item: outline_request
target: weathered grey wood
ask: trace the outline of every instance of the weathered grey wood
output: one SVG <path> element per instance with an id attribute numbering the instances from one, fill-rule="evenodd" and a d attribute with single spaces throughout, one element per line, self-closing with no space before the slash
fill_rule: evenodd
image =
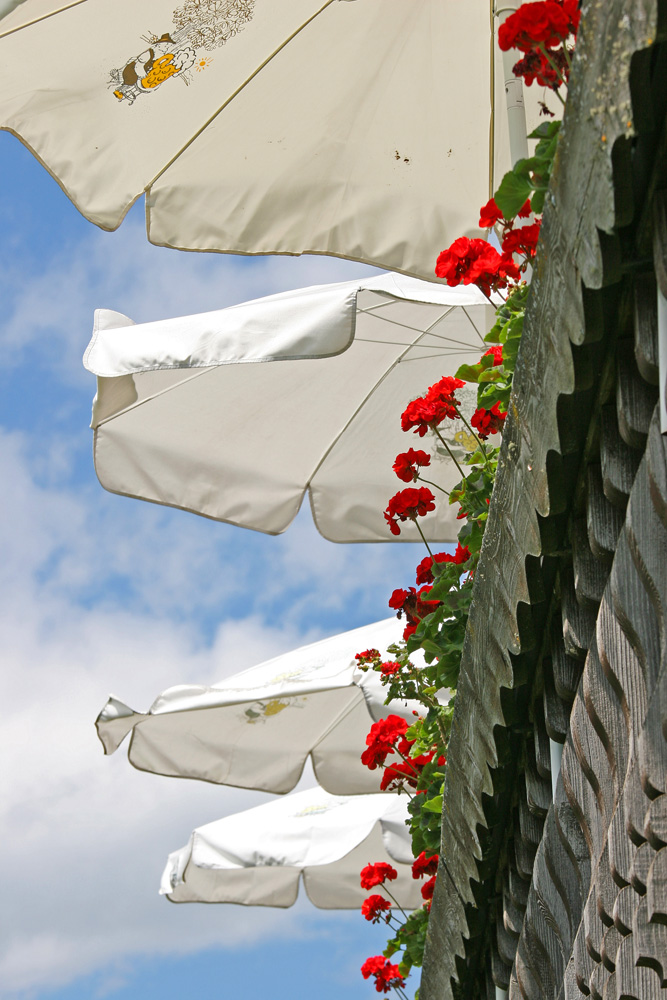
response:
<path id="1" fill-rule="evenodd" d="M 574 583 L 574 576 L 571 570 L 565 570 L 561 575 L 561 590 L 563 637 L 565 650 L 568 655 L 578 659 L 584 659 L 592 640 L 596 618 L 590 610 L 581 606 L 577 600 Z"/>
<path id="2" fill-rule="evenodd" d="M 606 560 L 611 563 L 624 519 L 620 510 L 609 502 L 604 494 L 602 478 L 601 466 L 596 464 L 588 467 L 588 477 L 587 516 L 588 539 L 591 550 L 597 558 Z"/>
<path id="3" fill-rule="evenodd" d="M 663 295 L 667 298 L 667 192 L 663 190 L 657 192 L 654 200 L 653 253 L 654 263 L 657 281 Z"/>
<path id="4" fill-rule="evenodd" d="M 638 858 L 653 848 L 644 838 L 644 817 L 661 786 L 662 749 L 652 738 L 642 741 L 643 711 L 661 718 L 651 701 L 664 659 L 664 569 L 658 566 L 663 541 L 647 538 L 646 525 L 666 522 L 667 497 L 639 464 L 644 439 L 648 397 L 640 381 L 656 357 L 645 332 L 655 329 L 650 318 L 629 342 L 639 368 L 615 387 L 612 354 L 617 333 L 627 337 L 631 278 L 623 276 L 623 254 L 634 253 L 632 238 L 618 238 L 613 226 L 646 219 L 645 191 L 651 198 L 656 182 L 636 184 L 631 175 L 642 158 L 628 140 L 634 132 L 629 80 L 633 55 L 656 40 L 658 0 L 586 0 L 564 124 L 542 228 L 542 248 L 534 269 L 533 286 L 470 614 L 448 757 L 441 860 L 433 913 L 446 924 L 429 937 L 421 991 L 422 1000 L 452 1000 L 452 978 L 463 974 L 463 996 L 475 1000 L 487 991 L 485 934 L 469 928 L 464 911 L 489 892 L 496 902 L 505 885 L 505 912 L 495 912 L 498 949 L 506 963 L 517 957 L 508 981 L 510 1000 L 546 1000 L 597 994 L 604 1000 L 634 995 L 654 999 L 656 970 L 637 967 L 633 950 L 641 938 L 622 921 L 631 894 L 648 875 Z M 552 693 L 566 719 L 552 729 L 565 739 L 561 776 L 537 851 L 527 815 L 547 812 L 551 795 L 539 718 L 531 735 L 520 710 L 541 695 L 545 651 L 555 644 L 542 634 L 557 603 L 549 588 L 555 570 L 538 563 L 544 538 L 558 566 L 563 642 L 552 649 Z M 497 740 L 510 724 L 525 765 L 525 800 L 504 830 L 490 772 L 514 774 L 511 790 L 521 769 Z M 517 949 L 512 940 L 521 911 L 505 871 L 514 859 L 518 876 L 533 877 Z M 588 491 L 577 476 L 600 459 L 596 481 Z M 572 346 L 601 343 L 594 365 Z M 575 566 L 567 565 L 567 529 L 574 535 Z M 597 961 L 580 944 L 586 922 Z M 639 62 L 650 87 L 657 60 Z M 600 565 L 611 558 L 619 540 L 609 581 Z M 581 683 L 572 662 L 588 658 Z M 533 696 L 522 700 L 518 687 L 536 685 Z M 627 505 L 629 519 L 619 539 L 619 526 Z M 660 86 L 646 101 L 659 106 Z M 645 222 L 636 246 L 647 246 Z M 599 387 L 591 374 L 599 369 L 604 375 Z M 621 405 L 621 435 L 616 410 L 616 395 Z M 638 105 L 641 123 L 652 117 Z M 653 958 L 652 944 L 641 958 Z M 608 286 L 609 296 L 593 291 Z"/>
<path id="5" fill-rule="evenodd" d="M 659 382 L 659 370 L 657 324 L 657 289 L 655 277 L 653 273 L 639 275 L 635 278 L 634 317 L 635 347 L 635 359 L 640 373 L 643 379 L 650 384 L 657 386 Z"/>
<path id="6" fill-rule="evenodd" d="M 619 342 L 617 353 L 617 383 L 616 402 L 619 430 L 621 436 L 628 446 L 643 451 L 645 445 L 651 418 L 657 399 L 657 392 L 640 375 L 635 365 L 634 346 L 629 340 Z"/>
<path id="7" fill-rule="evenodd" d="M 572 549 L 575 591 L 578 602 L 584 607 L 596 614 L 608 576 L 608 564 L 594 556 L 589 545 L 587 525 L 585 518 L 579 518 L 574 521 L 572 532 Z"/>
<path id="8" fill-rule="evenodd" d="M 632 487 L 641 455 L 624 442 L 619 431 L 615 407 L 611 406 L 604 407 L 601 414 L 601 463 L 604 493 L 610 501 L 624 510 Z"/>
<path id="9" fill-rule="evenodd" d="M 630 879 L 632 886 L 638 894 L 642 895 L 646 893 L 648 884 L 648 875 L 655 856 L 655 852 L 649 843 L 645 842 L 635 851 L 633 862 L 630 873 Z"/>
<path id="10" fill-rule="evenodd" d="M 574 699 L 581 676 L 582 668 L 581 662 L 566 653 L 563 637 L 562 620 L 558 616 L 554 623 L 552 639 L 550 649 L 554 684 L 556 692 L 565 702 L 571 703 Z"/>
<path id="11" fill-rule="evenodd" d="M 647 909 L 648 921 L 667 925 L 667 848 L 662 848 L 656 854 L 651 864 L 648 875 L 647 898 Z"/>

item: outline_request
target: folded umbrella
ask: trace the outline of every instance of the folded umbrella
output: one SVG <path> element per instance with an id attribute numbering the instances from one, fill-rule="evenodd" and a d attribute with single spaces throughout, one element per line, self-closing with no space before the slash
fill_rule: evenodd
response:
<path id="1" fill-rule="evenodd" d="M 486 349 L 483 339 L 494 311 L 481 291 L 474 286 L 446 287 L 391 273 L 374 278 L 292 291 L 206 314 L 137 325 L 122 315 L 99 309 L 84 365 L 99 377 L 93 415 L 95 467 L 101 484 L 110 491 L 191 511 L 214 519 L 273 534 L 286 530 L 308 492 L 315 524 L 323 536 L 335 542 L 420 541 L 415 524 L 406 521 L 397 540 L 390 534 L 382 513 L 390 497 L 407 484 L 398 480 L 391 468 L 397 454 L 414 447 L 432 456 L 425 477 L 447 491 L 462 477 L 450 454 L 460 461 L 478 445 L 462 419 L 448 420 L 439 428 L 449 448 L 401 430 L 401 414 L 408 403 L 444 375 L 453 375 L 462 363 L 474 363 Z M 419 519 L 429 541 L 455 541 L 458 533 L 457 510 L 437 488 L 433 492 L 442 498 L 434 511 Z M 468 385 L 456 392 L 468 421 L 476 406 L 476 386 Z"/>
<path id="2" fill-rule="evenodd" d="M 217 783 L 281 793 L 295 788 L 309 754 L 318 783 L 333 795 L 378 792 L 381 772 L 369 770 L 360 759 L 372 723 L 393 713 L 413 722 L 417 703 L 392 702 L 390 707 L 384 705 L 385 693 L 377 672 L 360 670 L 354 655 L 370 646 L 391 660 L 387 647 L 400 638 L 402 627 L 395 617 L 311 644 L 253 667 L 212 686 L 175 686 L 160 695 L 147 713 L 138 713 L 111 696 L 95 723 L 106 753 L 113 753 L 131 731 L 128 759 L 138 769 L 171 776 L 197 778 Z"/>
<path id="3" fill-rule="evenodd" d="M 301 879 L 310 902 L 323 909 L 358 908 L 370 892 L 384 895 L 382 888 L 361 889 L 360 870 L 370 863 L 390 864 L 398 876 L 386 883 L 394 902 L 407 909 L 421 905 L 420 884 L 411 878 L 410 865 L 413 859 L 407 825 L 407 797 L 395 795 L 364 795 L 348 798 L 329 795 L 321 789 L 309 789 L 197 828 L 184 848 L 170 855 L 162 877 L 160 892 L 173 902 L 201 902 L 290 907 L 296 900 Z"/>

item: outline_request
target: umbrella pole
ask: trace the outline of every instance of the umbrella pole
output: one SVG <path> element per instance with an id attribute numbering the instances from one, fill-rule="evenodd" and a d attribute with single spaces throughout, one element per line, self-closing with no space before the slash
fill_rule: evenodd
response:
<path id="1" fill-rule="evenodd" d="M 519 159 L 528 158 L 528 149 L 526 120 L 522 81 L 513 74 L 513 66 L 517 60 L 517 53 L 514 49 L 502 53 L 510 149 L 511 160 L 513 167 Z M 497 25 L 499 25 L 520 6 L 521 0 L 500 0 L 500 4 L 494 10 Z"/>

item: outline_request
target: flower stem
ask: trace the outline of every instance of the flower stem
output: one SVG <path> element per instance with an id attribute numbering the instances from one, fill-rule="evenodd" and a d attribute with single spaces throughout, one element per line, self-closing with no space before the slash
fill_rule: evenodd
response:
<path id="1" fill-rule="evenodd" d="M 414 523 L 417 528 L 430 556 L 433 560 L 433 554 L 425 537 L 416 517 L 412 519 Z"/>
<path id="2" fill-rule="evenodd" d="M 386 885 L 383 884 L 382 887 L 392 901 L 395 905 L 401 912 L 407 921 L 407 914 L 403 908 L 398 902 Z"/>
<path id="3" fill-rule="evenodd" d="M 442 492 L 449 496 L 449 492 L 432 481 L 428 480 L 421 476 L 418 476 L 419 481 L 422 481 L 438 489 Z"/>
<path id="4" fill-rule="evenodd" d="M 445 447 L 447 451 L 457 468 L 463 479 L 466 479 L 465 474 L 462 469 L 451 450 L 449 446 L 440 433 L 437 428 L 438 427 L 433 426 L 433 430 L 440 440 Z"/>

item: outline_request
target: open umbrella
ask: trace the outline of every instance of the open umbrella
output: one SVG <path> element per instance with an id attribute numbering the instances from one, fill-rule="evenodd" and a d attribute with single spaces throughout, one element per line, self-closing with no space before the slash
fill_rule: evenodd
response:
<path id="1" fill-rule="evenodd" d="M 408 797 L 395 795 L 366 795 L 347 798 L 330 795 L 320 789 L 309 789 L 202 826 L 194 831 L 187 846 L 170 855 L 162 877 L 160 892 L 173 902 L 205 902 L 288 907 L 295 903 L 301 878 L 308 896 L 315 906 L 327 909 L 358 908 L 369 892 L 360 888 L 360 870 L 370 863 L 384 862 L 394 866 L 399 876 L 388 883 L 391 894 L 401 907 L 413 908 L 421 904 L 420 885 L 412 879 L 409 866 L 413 859 L 406 822 Z"/>
<path id="2" fill-rule="evenodd" d="M 102 486 L 113 492 L 178 507 L 218 520 L 274 534 L 284 531 L 295 517 L 307 492 L 318 531 L 336 543 L 392 540 L 382 513 L 390 497 L 404 486 L 391 469 L 397 454 L 414 447 L 431 452 L 433 462 L 424 475 L 448 491 L 462 476 L 442 445 L 402 432 L 400 416 L 407 403 L 443 375 L 452 375 L 463 362 L 474 362 L 485 349 L 483 335 L 489 327 L 489 303 L 474 286 L 451 288 L 389 273 L 380 277 L 289 292 L 203 315 L 137 325 L 122 315 L 103 310 L 96 313 L 95 332 L 83 363 L 99 377 L 93 415 L 95 467 Z M 428 540 L 446 542 L 457 538 L 457 510 L 444 499 L 419 522 Z M 457 461 L 477 445 L 462 420 L 448 421 L 440 429 Z M 457 392 L 468 420 L 477 403 L 474 385 Z M 399 541 L 419 541 L 419 533 L 411 521 L 403 524 Z"/>
<path id="3" fill-rule="evenodd" d="M 368 770 L 359 760 L 372 722 L 396 713 L 413 722 L 416 704 L 395 702 L 389 707 L 384 705 L 385 693 L 376 671 L 361 672 L 353 656 L 371 646 L 385 655 L 388 646 L 400 638 L 402 628 L 395 617 L 310 644 L 239 673 L 213 686 L 176 686 L 158 696 L 148 713 L 135 712 L 117 698 L 110 698 L 95 723 L 106 753 L 113 753 L 131 731 L 128 759 L 138 769 L 166 775 L 199 779 L 284 794 L 296 786 L 310 754 L 318 783 L 334 795 L 378 792 L 381 772 Z"/>
<path id="4" fill-rule="evenodd" d="M 510 163 L 503 62 L 495 52 L 490 0 L 141 0 L 25 0 L 0 20 L 0 126 L 17 135 L 40 159 L 83 214 L 102 228 L 115 230 L 135 200 L 145 193 L 149 240 L 176 248 L 247 253 L 321 253 L 338 255 L 432 279 L 436 254 L 460 235 L 476 233 L 478 211 Z M 534 87 L 528 93 L 528 129 L 537 125 L 538 99 L 545 96 Z M 520 81 L 511 107 L 522 116 Z"/>

